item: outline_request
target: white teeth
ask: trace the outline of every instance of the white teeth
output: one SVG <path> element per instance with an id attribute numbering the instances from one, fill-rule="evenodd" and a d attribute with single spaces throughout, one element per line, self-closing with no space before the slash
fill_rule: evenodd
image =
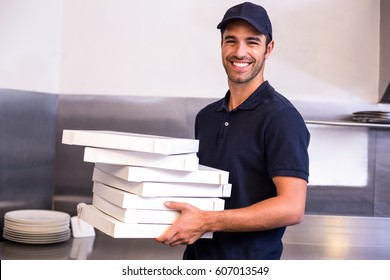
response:
<path id="1" fill-rule="evenodd" d="M 243 68 L 249 65 L 249 63 L 239 62 L 233 62 L 234 65 L 238 67 Z"/>

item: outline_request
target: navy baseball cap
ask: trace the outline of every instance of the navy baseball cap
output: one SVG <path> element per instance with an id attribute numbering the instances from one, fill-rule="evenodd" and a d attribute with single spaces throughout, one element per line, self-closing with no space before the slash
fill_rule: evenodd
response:
<path id="1" fill-rule="evenodd" d="M 250 2 L 244 2 L 244 3 L 234 6 L 227 10 L 222 20 L 217 26 L 218 29 L 225 29 L 228 23 L 233 20 L 238 19 L 245 20 L 253 26 L 260 32 L 265 35 L 269 35 L 272 41 L 272 27 L 271 22 L 265 9 L 258 5 L 254 4 Z"/>

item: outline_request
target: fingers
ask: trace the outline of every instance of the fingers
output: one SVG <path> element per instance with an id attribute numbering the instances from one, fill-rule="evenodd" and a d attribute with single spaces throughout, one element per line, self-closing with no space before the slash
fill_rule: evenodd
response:
<path id="1" fill-rule="evenodd" d="M 165 233 L 159 237 L 155 239 L 156 241 L 172 247 L 179 245 L 184 244 L 182 240 L 177 237 L 177 232 L 173 224 Z"/>
<path id="2" fill-rule="evenodd" d="M 163 243 L 167 245 L 170 245 L 174 240 L 175 235 L 178 233 L 178 222 L 180 219 L 180 217 L 178 217 L 178 218 L 163 234 L 155 239 L 157 241 L 161 243 Z"/>
<path id="3" fill-rule="evenodd" d="M 165 233 L 155 239 L 156 241 L 172 247 L 179 245 L 184 245 L 188 244 L 188 237 L 189 239 L 188 233 L 186 234 L 184 229 L 180 227 L 180 222 L 177 221 L 171 225 Z"/>
<path id="4" fill-rule="evenodd" d="M 154 239 L 158 242 L 171 246 L 185 245 L 194 243 L 200 236 L 202 232 L 201 232 L 199 224 L 199 209 L 187 203 L 184 203 L 172 201 L 168 201 L 164 203 L 167 208 L 181 212 L 181 214 L 178 218 L 168 229 L 165 233 Z"/>
<path id="5" fill-rule="evenodd" d="M 180 245 L 186 245 L 194 243 L 195 239 L 193 241 L 189 240 L 191 239 L 181 238 L 179 233 L 176 233 L 171 237 L 170 238 L 168 234 L 167 237 L 163 237 L 166 235 L 156 238 L 155 240 L 166 245 L 173 247 Z"/>
<path id="6" fill-rule="evenodd" d="M 201 237 L 202 233 L 194 231 L 188 232 L 182 232 L 176 229 L 175 225 L 172 225 L 164 234 L 159 237 L 155 238 L 156 241 L 172 247 L 174 247 L 180 245 L 188 245 L 192 244 L 198 239 Z"/>

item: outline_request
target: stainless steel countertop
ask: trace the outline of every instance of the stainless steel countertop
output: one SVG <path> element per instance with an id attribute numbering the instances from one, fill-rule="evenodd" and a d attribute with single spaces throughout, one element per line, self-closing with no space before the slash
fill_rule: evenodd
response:
<path id="1" fill-rule="evenodd" d="M 390 218 L 356 217 L 307 215 L 301 224 L 287 228 L 284 238 L 284 250 L 281 260 L 390 260 Z M 181 259 L 184 246 L 170 247 L 159 243 L 151 239 L 115 239 L 96 230 L 96 236 L 91 238 L 72 238 L 65 242 L 48 245 L 34 245 L 17 243 L 5 240 L 0 241 L 0 259 L 7 260 L 28 259 L 39 260 L 48 260 L 52 259 L 61 260 L 75 259 L 104 260 L 168 260 Z"/>
<path id="2" fill-rule="evenodd" d="M 6 240 L 0 241 L 0 258 L 6 260 L 6 259 L 13 260 L 17 259 L 30 260 L 44 260 L 55 259 L 59 260 L 76 259 L 83 260 L 87 259 L 92 260 L 118 260 L 135 259 L 139 260 L 144 259 L 166 260 L 171 259 L 182 259 L 183 246 L 173 248 L 159 243 L 151 239 L 123 239 L 119 238 L 115 239 L 97 230 L 96 231 L 96 236 L 85 238 L 71 238 L 67 241 L 60 243 L 44 245 L 26 244 L 18 243 Z"/>

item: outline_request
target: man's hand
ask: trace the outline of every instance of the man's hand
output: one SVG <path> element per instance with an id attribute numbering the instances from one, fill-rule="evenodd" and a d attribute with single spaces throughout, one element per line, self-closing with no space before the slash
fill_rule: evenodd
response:
<path id="1" fill-rule="evenodd" d="M 178 218 L 166 232 L 162 235 L 156 239 L 156 241 L 172 246 L 192 244 L 198 239 L 205 233 L 204 226 L 204 212 L 193 206 L 187 203 L 183 203 L 170 201 L 165 203 L 165 206 L 170 209 L 179 211 L 182 213 Z"/>
<path id="2" fill-rule="evenodd" d="M 260 231 L 297 224 L 301 222 L 304 214 L 306 197 L 307 182 L 303 179 L 295 177 L 278 176 L 273 178 L 278 195 L 243 208 L 232 209 L 220 211 L 203 211 L 187 203 L 169 202 L 165 205 L 170 209 L 180 211 L 181 215 L 165 233 L 156 239 L 159 242 L 172 246 L 192 244 L 206 232 L 218 232 L 222 231 L 235 232 L 241 232 Z"/>

